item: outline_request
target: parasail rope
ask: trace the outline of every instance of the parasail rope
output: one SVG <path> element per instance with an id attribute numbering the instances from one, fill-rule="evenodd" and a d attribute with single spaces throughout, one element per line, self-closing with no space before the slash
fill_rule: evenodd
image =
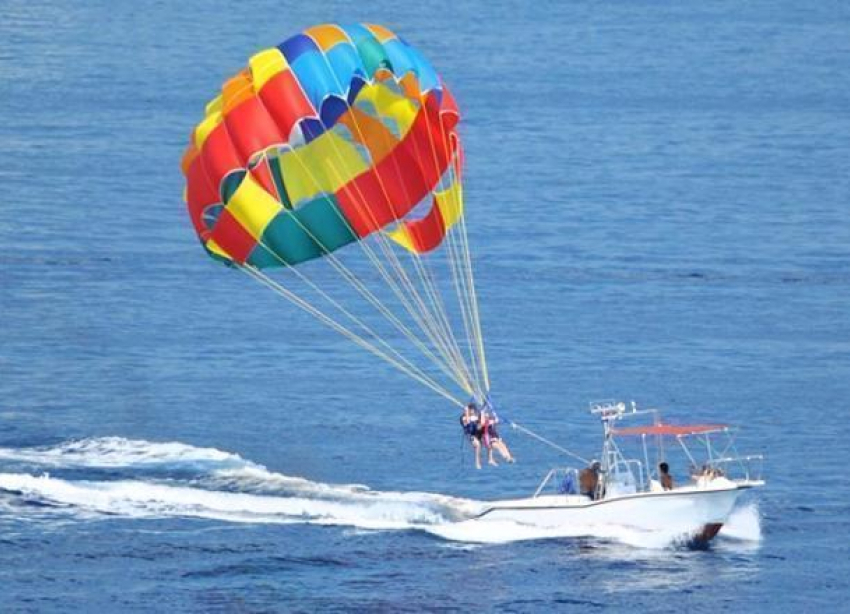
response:
<path id="1" fill-rule="evenodd" d="M 336 308 L 370 334 L 392 353 L 411 368 L 416 370 L 420 375 L 425 376 L 419 369 L 415 367 L 404 357 L 357 317 L 352 314 L 298 269 L 289 265 L 264 243 L 260 241 L 259 243 L 284 265 L 288 266 L 294 274 Z M 454 379 L 452 374 L 439 361 L 404 324 L 397 320 L 393 314 L 363 286 L 362 294 L 368 299 L 374 299 L 373 303 L 398 329 L 413 342 L 418 344 L 425 355 L 433 359 L 445 374 Z M 343 264 L 337 263 L 338 267 L 337 271 L 358 289 L 357 284 L 363 285 Z M 311 238 L 316 241 L 323 250 L 327 251 L 325 247 L 311 234 Z M 305 233 L 310 231 L 304 226 Z"/>
<path id="2" fill-rule="evenodd" d="M 472 378 L 475 383 L 475 395 L 482 400 L 484 395 L 481 384 L 481 378 L 478 371 L 470 343 L 471 336 L 469 324 L 468 310 L 463 297 L 464 293 L 457 284 L 456 271 L 456 265 L 457 257 L 455 252 L 452 248 L 452 244 L 449 240 L 448 244 L 447 262 L 451 271 L 456 295 L 467 343 L 470 354 L 470 364 Z M 418 144 L 414 143 L 417 152 L 415 159 L 420 167 L 420 172 L 424 172 L 421 161 L 424 154 L 419 151 Z M 453 181 L 459 179 L 454 173 L 454 159 L 446 148 L 445 153 L 447 159 L 451 159 L 452 166 L 448 172 L 453 173 Z M 430 150 L 435 166 L 437 166 L 436 154 L 432 140 L 429 140 Z M 409 252 L 416 263 L 422 263 L 423 259 L 419 256 L 418 252 Z M 425 117 L 430 129 L 430 119 L 426 112 Z"/>
<path id="3" fill-rule="evenodd" d="M 430 295 L 432 305 L 436 305 L 437 313 L 447 330 L 451 332 L 452 348 L 456 356 L 456 360 L 463 366 L 468 378 L 475 383 L 475 387 L 478 388 L 477 383 L 479 380 L 476 372 L 474 363 L 470 363 L 472 368 L 468 367 L 460 349 L 459 345 L 448 318 L 443 301 L 437 287 L 433 272 L 436 267 L 430 266 L 426 266 L 422 263 L 429 262 L 420 257 L 417 253 L 407 251 L 414 262 L 418 262 L 422 271 L 421 275 L 427 280 L 425 283 L 427 293 Z"/>
<path id="4" fill-rule="evenodd" d="M 449 367 L 456 371 L 455 379 L 464 390 L 470 393 L 471 387 L 467 373 L 463 367 L 462 361 L 458 363 L 451 352 L 445 339 L 450 339 L 451 330 L 441 335 L 439 328 L 411 282 L 392 251 L 391 246 L 385 245 L 390 241 L 378 233 L 380 239 L 384 239 L 383 243 L 378 241 L 390 263 L 396 265 L 398 278 L 405 283 L 408 290 L 419 306 L 419 313 L 412 307 L 397 284 L 390 278 L 385 269 L 365 242 L 358 241 L 364 252 L 402 303 L 405 308 L 443 357 Z M 378 179 L 387 202 L 392 202 L 383 184 L 382 178 L 378 175 Z M 361 207 L 369 216 L 374 226 L 378 227 L 377 221 L 367 207 Z M 336 213 L 349 229 L 352 234 L 356 234 L 342 214 L 337 210 Z M 342 156 L 333 140 L 332 146 L 338 158 L 342 161 Z M 334 165 L 329 163 L 330 168 L 340 180 L 340 174 Z M 365 204 L 365 197 L 357 187 L 360 202 Z M 312 176 L 312 171 L 298 158 L 303 168 Z M 359 284 L 358 290 L 365 290 L 364 286 Z M 355 117 L 355 126 L 360 130 Z M 377 301 L 376 306 L 381 302 L 369 293 Z"/>
<path id="5" fill-rule="evenodd" d="M 545 444 L 583 463 L 588 464 L 591 462 L 576 454 L 529 429 L 513 421 L 508 421 L 513 428 L 520 431 Z"/>
<path id="6" fill-rule="evenodd" d="M 471 393 L 470 377 L 462 360 L 456 352 L 452 350 L 452 345 L 456 346 L 450 327 L 443 327 L 428 309 L 418 292 L 416 287 L 393 251 L 388 239 L 378 230 L 374 235 L 378 235 L 377 240 L 382 251 L 398 280 L 392 278 L 374 254 L 364 245 L 365 252 L 371 255 L 371 260 L 410 315 L 423 331 L 446 362 L 454 368 L 457 374 L 457 379 L 462 382 L 462 386 L 466 391 Z M 406 298 L 402 286 L 406 289 L 414 302 L 415 306 Z M 377 227 L 375 217 L 369 212 L 370 216 Z M 334 166 L 330 165 L 332 170 L 336 172 Z"/>
<path id="7" fill-rule="evenodd" d="M 466 312 L 470 311 L 465 305 L 463 298 L 464 293 L 460 291 L 456 285 L 458 297 L 458 303 L 460 307 L 466 334 L 467 342 L 470 352 L 472 371 L 472 377 L 475 384 L 476 392 L 479 397 L 483 398 L 484 394 L 480 383 L 481 379 L 479 376 L 470 340 L 473 336 L 472 329 L 469 324 L 469 317 Z M 432 280 L 432 276 L 428 273 L 428 269 L 422 265 L 422 260 L 417 252 L 407 250 L 417 268 L 421 280 L 427 291 L 429 287 L 428 280 Z M 435 303 L 442 308 L 436 309 L 437 313 L 443 315 L 443 320 L 446 324 L 446 329 L 451 333 L 451 325 L 447 322 L 441 300 L 434 301 L 432 298 L 432 305 Z M 418 147 L 414 140 L 414 145 L 417 149 L 417 154 L 414 158 L 420 167 L 420 172 L 424 172 L 422 165 L 422 152 L 418 152 Z M 448 261 L 452 268 L 453 274 L 456 270 L 456 265 L 457 257 L 455 253 L 451 252 Z M 433 142 L 429 141 L 432 156 L 434 159 L 435 166 L 437 166 L 436 153 L 434 147 Z M 430 130 L 430 120 L 426 107 L 425 112 L 425 118 Z M 436 295 L 439 300 L 439 295 L 433 289 L 433 280 L 432 282 L 430 296 Z M 449 155 L 448 148 L 445 151 L 446 158 L 454 161 L 453 157 Z M 397 162 L 393 161 L 400 178 L 400 171 Z M 459 355 L 460 352 L 455 341 L 454 345 Z M 460 358 L 461 364 L 465 364 L 464 359 Z M 452 334 L 452 338 L 454 341 L 454 335 Z M 420 108 L 424 107 L 423 103 Z M 404 186 L 404 182 L 400 183 Z"/>
<path id="8" fill-rule="evenodd" d="M 452 278 L 459 305 L 461 309 L 461 315 L 467 342 L 467 346 L 470 352 L 471 363 L 475 377 L 477 383 L 480 379 L 475 361 L 475 357 L 471 343 L 472 335 L 470 324 L 470 319 L 469 308 L 463 298 L 468 295 L 468 290 L 464 288 L 458 283 L 457 266 L 458 260 L 452 239 L 451 233 L 447 231 L 448 237 L 449 256 L 448 260 L 452 274 Z M 437 165 L 437 154 L 433 140 L 429 140 L 430 150 L 434 164 Z M 477 391 L 480 397 L 483 398 L 483 392 L 479 383 Z M 444 140 L 444 154 L 448 156 L 448 149 Z M 430 119 L 426 113 L 425 117 L 430 129 Z M 459 206 L 461 201 L 455 200 L 455 206 Z"/>
<path id="9" fill-rule="evenodd" d="M 444 328 L 440 330 L 431 313 L 421 299 L 415 286 L 410 280 L 405 269 L 396 256 L 389 241 L 379 229 L 375 234 L 384 254 L 396 267 L 395 269 L 400 280 L 406 283 L 407 287 L 418 304 L 422 313 L 435 328 L 437 332 L 441 332 L 444 345 L 448 345 L 452 355 L 458 366 L 468 380 L 469 372 L 462 357 L 450 324 L 446 316 L 444 307 L 438 293 L 434 291 L 433 284 L 428 284 L 430 277 L 423 275 L 423 269 L 416 253 L 411 254 L 417 257 L 413 260 L 417 268 L 417 272 L 427 295 L 440 321 Z M 341 91 L 345 89 L 323 50 L 320 54 L 324 61 L 329 72 L 335 80 Z M 355 114 L 351 114 L 352 120 L 362 142 L 366 142 L 362 130 Z M 384 196 L 392 206 L 392 201 L 380 175 L 376 175 Z M 393 160 L 397 175 L 402 179 L 399 166 L 397 160 Z M 377 229 L 378 225 L 370 210 L 365 208 Z M 404 182 L 399 181 L 409 200 L 410 196 Z M 341 158 L 335 143 L 332 143 L 337 155 Z M 354 43 L 346 33 L 349 43 L 355 48 Z M 351 109 L 351 105 L 346 98 L 344 103 Z M 365 201 L 361 192 L 361 201 Z"/>
<path id="10" fill-rule="evenodd" d="M 470 313 L 471 309 L 465 298 L 469 294 L 465 286 L 465 279 L 460 275 L 458 263 L 459 259 L 457 254 L 458 248 L 455 244 L 454 238 L 454 234 L 450 234 L 446 241 L 450 255 L 449 261 L 453 284 L 453 287 L 457 296 L 463 322 L 464 330 L 466 334 L 466 342 L 470 358 L 470 363 L 475 374 L 476 382 L 481 382 L 483 378 L 480 376 L 476 355 L 477 343 L 474 342 L 474 327 L 471 325 L 472 317 Z M 484 394 L 480 383 L 478 389 L 479 396 L 483 399 Z"/>
<path id="11" fill-rule="evenodd" d="M 490 386 L 489 376 L 486 362 L 477 296 L 472 269 L 465 215 L 461 215 L 459 221 L 460 230 L 459 235 L 466 275 L 466 291 L 465 295 L 469 300 L 469 311 L 472 321 L 472 328 L 480 362 L 480 370 L 483 377 L 485 390 L 489 390 Z M 456 199 L 456 206 L 462 206 L 462 196 L 460 191 L 451 195 Z M 450 233 L 449 241 L 451 244 L 454 233 Z M 444 143 L 444 147 L 449 147 Z"/>
<path id="12" fill-rule="evenodd" d="M 371 335 L 395 357 L 406 364 L 412 370 L 413 370 L 423 377 L 427 377 L 420 369 L 411 363 L 372 329 L 337 301 L 329 295 L 316 284 L 309 279 L 300 271 L 292 266 L 292 271 L 305 283 L 342 313 Z M 450 373 L 443 371 L 450 377 Z M 434 356 L 429 351 L 428 355 Z"/>
<path id="13" fill-rule="evenodd" d="M 459 350 L 452 329 L 445 314 L 445 310 L 433 285 L 429 283 L 429 279 L 416 253 L 408 250 L 404 250 L 411 256 L 419 279 L 436 317 L 431 312 L 420 295 L 416 287 L 395 252 L 392 242 L 382 231 L 378 230 L 375 234 L 377 242 L 401 283 L 406 287 L 421 311 L 436 330 L 441 333 L 442 346 L 446 350 L 443 355 L 449 354 L 454 362 L 463 373 L 468 382 L 471 377 Z M 397 161 L 393 158 L 393 164 L 401 186 L 410 201 L 410 196 L 401 175 L 400 168 Z M 392 201 L 385 186 L 383 177 L 377 175 L 378 182 L 385 198 L 392 205 Z M 361 139 L 365 141 L 362 131 L 356 118 L 353 114 L 354 125 Z M 373 221 L 375 220 L 368 208 L 366 209 Z"/>
<path id="14" fill-rule="evenodd" d="M 464 256 L 463 264 L 465 264 L 463 288 L 459 283 L 456 269 L 457 261 L 456 255 L 452 249 L 452 232 L 448 231 L 449 244 L 452 255 L 450 262 L 457 295 L 462 308 L 462 314 L 468 342 L 472 339 L 476 346 L 483 384 L 482 396 L 489 388 L 489 377 L 487 373 L 483 342 L 481 338 L 481 331 L 477 300 L 474 293 L 474 280 L 471 275 L 471 259 L 469 259 L 468 240 L 465 230 L 465 215 L 460 215 L 460 223 L 463 230 L 461 234 Z M 459 207 L 461 203 L 460 189 L 451 196 L 456 199 L 454 204 Z M 434 142 L 430 139 L 431 152 L 436 165 L 437 157 Z M 448 157 L 449 152 L 447 140 L 443 139 L 444 154 Z M 474 366 L 475 354 L 470 346 L 470 353 Z M 440 117 L 441 131 L 445 132 L 442 117 Z M 426 114 L 426 121 L 430 124 L 430 120 Z M 468 299 L 464 305 L 464 297 Z"/>
<path id="15" fill-rule="evenodd" d="M 435 334 L 430 330 L 435 327 L 433 319 L 427 309 L 419 298 L 415 288 L 408 282 L 411 291 L 418 300 L 422 310 L 422 315 L 425 319 L 425 324 L 422 317 L 417 317 L 416 313 L 405 298 L 403 293 L 398 290 L 397 285 L 388 276 L 385 270 L 364 242 L 358 241 L 361 247 L 402 302 L 408 312 L 431 340 L 443 356 L 448 366 L 456 371 L 456 375 L 446 374 L 454 379 L 466 392 L 471 392 L 471 386 L 469 382 L 468 372 L 461 361 L 456 363 L 456 357 L 451 355 L 447 356 L 444 350 L 445 342 L 441 342 L 438 327 Z M 330 256 L 330 250 L 326 249 L 310 230 L 304 226 L 298 218 L 293 216 L 297 224 L 329 255 L 329 259 L 340 274 L 362 294 L 409 339 L 446 372 L 439 361 L 427 350 L 416 335 L 401 323 L 392 314 L 357 278 L 354 274 L 349 271 L 335 256 Z M 313 179 L 315 184 L 316 179 L 310 168 L 297 158 L 302 167 Z M 341 220 L 349 229 L 352 234 L 356 234 L 350 226 L 347 219 L 342 216 L 340 212 L 336 211 Z M 367 207 L 365 210 L 370 216 L 374 225 L 378 226 L 370 211 Z M 342 160 L 335 143 L 331 142 L 338 156 Z M 443 336 L 449 339 L 453 339 L 449 332 Z M 365 203 L 365 199 L 360 192 L 360 201 Z M 402 268 L 402 275 L 406 276 Z M 331 74 L 335 75 L 331 69 Z M 386 196 L 386 191 L 382 186 Z"/>
<path id="16" fill-rule="evenodd" d="M 453 374 L 450 370 L 453 364 L 447 360 L 448 368 L 423 344 L 421 340 L 392 313 L 334 254 L 316 237 L 314 233 L 295 216 L 290 213 L 291 217 L 308 236 L 326 253 L 328 260 L 337 272 L 349 283 L 421 351 L 429 358 L 447 375 L 456 382 L 466 391 L 470 391 L 470 385 L 463 375 L 455 369 Z M 339 304 L 332 299 L 314 283 L 309 281 L 305 275 L 293 267 L 290 268 L 307 283 L 328 300 L 334 303 L 340 310 L 345 311 Z M 304 170 L 316 182 L 316 177 L 300 158 L 296 157 Z M 281 264 L 289 265 L 267 246 L 263 245 Z M 382 267 L 372 254 L 368 253 L 372 262 L 380 271 Z M 349 232 L 355 233 L 349 226 Z"/>
<path id="17" fill-rule="evenodd" d="M 465 220 L 462 216 L 460 222 L 463 252 L 468 280 L 468 285 L 473 306 L 471 312 L 473 316 L 474 326 L 481 364 L 481 371 L 483 375 L 486 389 L 489 390 L 490 384 L 488 369 L 486 359 L 477 295 L 469 246 Z"/>
<path id="18" fill-rule="evenodd" d="M 469 310 L 472 320 L 472 326 L 475 342 L 477 346 L 480 365 L 480 370 L 484 380 L 484 389 L 489 391 L 490 383 L 485 354 L 477 295 L 474 279 L 466 225 L 466 218 L 463 214 L 459 220 L 460 231 L 459 235 L 466 275 L 466 291 L 465 295 L 469 300 Z M 460 191 L 452 196 L 458 200 L 456 206 L 460 206 L 462 198 Z"/>
<path id="19" fill-rule="evenodd" d="M 261 283 L 277 294 L 285 298 L 306 312 L 312 315 L 328 326 L 349 339 L 364 349 L 383 359 L 398 369 L 442 396 L 460 406 L 464 403 L 424 374 L 418 373 L 371 343 L 303 299 L 296 294 L 268 276 L 258 269 L 249 265 L 236 265 L 238 269 Z"/>
<path id="20" fill-rule="evenodd" d="M 417 304 L 421 318 L 416 316 L 398 288 L 385 275 L 384 277 L 410 314 L 449 363 L 453 364 L 467 383 L 464 387 L 469 393 L 469 373 L 457 347 L 457 343 L 440 301 L 433 298 L 439 296 L 427 283 L 428 278 L 423 275 L 421 265 L 416 270 L 440 322 L 436 320 L 425 304 L 394 252 L 389 239 L 378 229 L 375 233 L 379 245 L 395 271 L 398 278 L 405 286 Z M 392 205 L 392 201 L 380 175 L 375 175 L 385 198 Z M 321 55 L 341 90 L 344 89 L 323 51 Z M 352 120 L 362 142 L 366 141 L 356 115 L 352 114 Z M 375 227 L 379 226 L 368 207 L 363 207 Z M 335 143 L 331 144 L 341 162 L 342 157 Z M 394 166 L 401 179 L 398 163 L 393 159 Z M 373 261 L 383 276 L 383 269 L 377 261 Z M 358 188 L 361 202 L 365 204 L 365 198 Z M 371 251 L 363 245 L 365 253 L 371 257 Z M 346 98 L 345 103 L 349 109 L 353 108 Z M 404 182 L 400 181 L 402 188 L 407 192 Z M 331 165 L 338 178 L 340 178 L 338 171 Z M 424 318 L 425 324 L 421 323 Z"/>
<path id="21" fill-rule="evenodd" d="M 415 334 L 398 319 L 336 256 L 332 254 L 294 214 L 293 219 L 326 253 L 334 269 L 419 349 L 468 393 L 472 393 L 472 387 L 483 397 L 481 380 L 475 360 L 475 354 L 470 347 L 472 374 L 463 359 L 440 297 L 429 270 L 424 267 L 418 253 L 405 250 L 411 255 L 426 297 L 431 304 L 434 314 L 429 310 L 395 253 L 390 240 L 379 228 L 376 232 L 378 243 L 394 270 L 399 283 L 393 280 L 366 242 L 358 241 L 364 252 L 402 303 L 406 310 L 442 356 L 445 363 L 440 362 Z M 471 267 L 464 224 L 463 242 L 465 259 L 469 273 L 463 280 L 464 292 L 459 289 L 456 269 L 460 268 L 456 251 L 449 258 L 468 342 L 473 339 L 479 351 L 479 358 L 486 388 L 490 388 L 483 356 L 480 322 L 477 316 L 477 298 L 470 295 Z M 367 331 L 411 368 L 416 369 L 381 338 L 299 271 L 292 268 L 299 277 L 343 313 Z M 294 156 L 305 171 L 318 184 L 312 171 L 298 156 Z M 355 115 L 351 114 L 361 140 L 366 142 Z M 388 202 L 392 203 L 382 179 L 379 175 L 378 180 Z M 360 209 L 368 214 L 377 229 L 378 225 L 369 208 L 364 206 Z M 411 305 L 401 288 L 405 286 L 416 306 Z M 347 219 L 335 210 L 338 216 L 355 235 Z M 335 143 L 330 141 L 341 163 L 343 158 Z M 427 109 L 423 109 L 426 121 L 431 125 Z M 326 57 L 322 54 L 332 74 L 337 78 Z M 329 165 L 339 178 L 340 174 L 334 164 Z M 360 202 L 365 204 L 364 195 L 358 189 Z M 272 249 L 267 251 L 282 261 Z M 452 158 L 446 146 L 447 160 Z M 464 296 L 468 302 L 468 308 L 464 303 Z M 400 173 L 397 161 L 395 170 Z M 260 275 L 271 282 L 267 275 Z M 432 155 L 436 155 L 432 143 Z M 419 375 L 427 377 L 420 370 Z M 310 304 L 298 297 L 306 305 Z M 471 289 L 474 294 L 474 284 Z"/>

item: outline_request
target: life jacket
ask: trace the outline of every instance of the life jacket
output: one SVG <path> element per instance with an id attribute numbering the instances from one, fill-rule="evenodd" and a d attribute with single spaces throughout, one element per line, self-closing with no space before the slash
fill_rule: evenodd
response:
<path id="1" fill-rule="evenodd" d="M 465 433 L 469 436 L 475 436 L 478 434 L 480 426 L 480 415 L 476 412 L 468 414 L 465 413 L 460 416 L 459 421 Z M 464 424 L 464 418 L 467 418 L 467 422 Z"/>

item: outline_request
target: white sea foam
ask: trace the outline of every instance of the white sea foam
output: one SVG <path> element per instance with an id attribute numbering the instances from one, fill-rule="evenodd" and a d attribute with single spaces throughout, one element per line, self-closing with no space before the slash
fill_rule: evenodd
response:
<path id="1" fill-rule="evenodd" d="M 255 523 L 284 523 L 303 522 L 352 526 L 371 529 L 404 529 L 412 526 L 445 522 L 439 506 L 432 506 L 426 495 L 420 498 L 411 493 L 407 497 L 377 496 L 370 501 L 334 501 L 297 497 L 282 497 L 217 491 L 132 480 L 114 481 L 69 481 L 47 476 L 35 476 L 24 474 L 0 474 L 0 489 L 20 492 L 24 497 L 77 508 L 83 511 L 134 518 L 173 517 L 191 517 Z"/>
<path id="2" fill-rule="evenodd" d="M 183 516 L 219 519 L 237 522 L 304 522 L 345 525 L 370 529 L 397 529 L 457 520 L 479 512 L 476 502 L 431 493 L 374 491 L 360 484 L 326 484 L 276 473 L 234 454 L 211 448 L 201 448 L 177 442 L 160 443 L 108 437 L 92 438 L 51 446 L 28 448 L 0 448 L 0 459 L 39 465 L 45 468 L 124 468 L 130 476 L 154 465 L 177 470 L 188 464 L 205 468 L 201 476 L 191 480 L 171 481 L 135 479 L 112 481 L 64 480 L 44 474 L 0 473 L 0 489 L 18 491 L 28 498 L 96 513 L 133 517 Z"/>
<path id="3" fill-rule="evenodd" d="M 132 440 L 119 437 L 99 437 L 72 441 L 53 446 L 22 448 L 0 448 L 0 459 L 10 460 L 59 467 L 94 467 L 111 468 L 158 464 L 203 463 L 213 463 L 221 465 L 245 466 L 254 465 L 235 454 L 212 448 L 197 447 L 177 442 L 152 442 L 141 440 Z"/>
<path id="4" fill-rule="evenodd" d="M 743 541 L 751 541 L 756 542 L 762 540 L 761 514 L 757 505 L 755 502 L 750 502 L 735 509 L 721 530 L 721 535 L 727 537 Z"/>
<path id="5" fill-rule="evenodd" d="M 453 542 L 482 544 L 560 538 L 591 537 L 624 543 L 641 548 L 665 548 L 677 542 L 683 531 L 669 525 L 655 532 L 610 524 L 592 524 L 553 528 L 511 522 L 474 519 L 488 503 L 430 493 L 378 491 L 356 484 L 325 484 L 276 473 L 233 454 L 212 448 L 200 448 L 176 442 L 157 443 L 112 437 L 86 439 L 50 447 L 28 448 L 0 448 L 0 459 L 41 465 L 47 470 L 54 468 L 124 468 L 129 480 L 67 480 L 45 474 L 0 473 L 0 489 L 20 493 L 24 499 L 57 506 L 65 513 L 76 513 L 85 518 L 104 515 L 137 518 L 188 517 L 247 523 L 305 523 L 346 526 L 372 530 L 421 530 Z M 722 534 L 737 539 L 757 540 L 760 536 L 759 515 L 755 504 L 736 510 Z M 188 463 L 203 469 L 196 478 L 147 479 L 144 470 L 154 464 L 177 469 Z"/>

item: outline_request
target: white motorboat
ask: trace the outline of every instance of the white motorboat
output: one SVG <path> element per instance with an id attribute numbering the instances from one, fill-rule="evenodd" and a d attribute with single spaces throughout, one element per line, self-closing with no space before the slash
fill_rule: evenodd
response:
<path id="1" fill-rule="evenodd" d="M 765 483 L 761 478 L 762 455 L 739 456 L 735 451 L 734 429 L 721 424 L 674 425 L 661 422 L 658 410 L 638 410 L 635 404 L 605 402 L 591 404 L 591 412 L 599 416 L 603 424 L 604 436 L 601 459 L 582 469 L 560 467 L 550 470 L 531 497 L 494 501 L 477 515 L 479 521 L 508 521 L 544 528 L 583 526 L 620 525 L 647 531 L 681 529 L 682 535 L 696 545 L 704 545 L 714 538 L 728 518 L 742 493 Z M 663 483 L 658 466 L 678 455 L 690 466 L 684 483 Z M 652 422 L 628 427 L 619 426 L 624 419 L 653 417 Z M 630 458 L 627 454 L 632 450 L 644 458 Z M 697 448 L 705 458 L 698 461 Z M 649 464 L 654 453 L 655 464 Z M 724 441 L 721 449 L 717 439 Z"/>

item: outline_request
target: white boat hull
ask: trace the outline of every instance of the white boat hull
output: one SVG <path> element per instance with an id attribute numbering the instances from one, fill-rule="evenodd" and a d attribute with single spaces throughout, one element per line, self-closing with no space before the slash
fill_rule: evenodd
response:
<path id="1" fill-rule="evenodd" d="M 734 482 L 723 479 L 703 487 L 687 486 L 668 491 L 624 494 L 593 501 L 582 495 L 545 495 L 522 499 L 495 501 L 478 515 L 477 519 L 483 521 L 510 521 L 542 528 L 612 525 L 625 526 L 647 531 L 681 529 L 682 533 L 699 542 L 706 542 L 714 537 L 729 517 L 737 500 L 744 490 L 761 484 L 754 482 Z"/>

